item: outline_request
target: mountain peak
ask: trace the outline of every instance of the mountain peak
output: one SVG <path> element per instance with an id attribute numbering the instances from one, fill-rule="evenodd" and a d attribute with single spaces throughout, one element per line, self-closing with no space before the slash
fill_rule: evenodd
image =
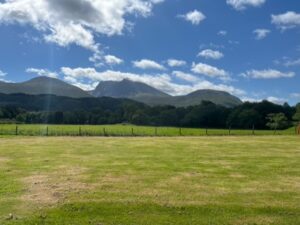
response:
<path id="1" fill-rule="evenodd" d="M 64 81 L 54 78 L 42 76 L 38 77 L 36 77 L 30 80 L 20 83 L 0 83 L 0 93 L 8 94 L 21 93 L 25 94 L 34 95 L 48 94 L 60 96 L 71 97 L 75 98 L 92 97 L 88 93 L 79 88 L 64 82 Z"/>
<path id="2" fill-rule="evenodd" d="M 22 83 L 27 83 L 42 82 L 53 82 L 64 83 L 63 81 L 56 78 L 49 77 L 45 76 L 37 76 L 39 77 L 35 77 L 27 81 L 26 81 Z"/>
<path id="3" fill-rule="evenodd" d="M 131 99 L 151 105 L 169 105 L 186 107 L 187 106 L 201 104 L 202 101 L 210 101 L 216 104 L 225 106 L 230 107 L 241 104 L 243 102 L 236 97 L 231 95 L 227 92 L 207 89 L 198 90 L 187 95 L 183 96 L 171 96 L 144 83 L 140 82 L 133 81 L 128 79 L 124 79 L 120 81 L 104 81 L 100 82 L 96 89 L 90 93 L 97 97 L 102 97 L 127 98 Z"/>
<path id="4" fill-rule="evenodd" d="M 124 79 L 120 81 L 103 81 L 99 83 L 97 87 L 92 93 L 93 95 L 97 97 L 101 97 L 105 96 L 107 97 L 122 98 L 135 98 L 141 96 L 163 97 L 170 96 L 165 93 L 154 88 L 144 83 L 140 82 L 133 81 L 129 79 Z"/>

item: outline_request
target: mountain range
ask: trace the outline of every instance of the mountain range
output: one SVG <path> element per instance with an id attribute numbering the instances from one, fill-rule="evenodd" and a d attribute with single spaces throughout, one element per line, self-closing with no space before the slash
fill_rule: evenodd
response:
<path id="1" fill-rule="evenodd" d="M 0 82 L 0 93 L 7 94 L 14 94 L 19 93 L 17 94 L 39 95 L 48 94 L 53 95 L 76 98 L 91 97 L 91 95 L 79 88 L 62 81 L 58 79 L 47 77 L 37 77 L 25 82 L 19 83 L 14 83 Z"/>
<path id="2" fill-rule="evenodd" d="M 0 82 L 0 93 L 7 94 L 17 94 L 40 95 L 52 95 L 75 98 L 84 98 L 103 97 L 122 98 L 129 99 L 144 103 L 151 106 L 158 105 L 172 105 L 178 107 L 185 107 L 199 104 L 203 101 L 210 101 L 218 105 L 229 107 L 239 105 L 243 102 L 238 98 L 226 92 L 213 90 L 199 90 L 183 96 L 171 96 L 144 83 L 131 81 L 132 80 L 125 79 L 121 81 L 103 81 L 93 90 L 88 92 L 58 79 L 46 77 L 37 77 L 25 82 L 19 83 L 14 83 Z"/>

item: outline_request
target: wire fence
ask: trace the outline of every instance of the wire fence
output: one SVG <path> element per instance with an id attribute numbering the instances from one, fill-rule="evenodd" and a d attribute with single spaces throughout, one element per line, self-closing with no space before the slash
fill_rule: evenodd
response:
<path id="1" fill-rule="evenodd" d="M 291 128 L 286 130 L 257 130 L 253 127 L 252 129 L 245 130 L 229 128 L 227 129 L 185 128 L 163 127 L 154 127 L 132 126 L 113 125 L 103 126 L 81 125 L 83 126 L 71 125 L 0 125 L 0 135 L 15 136 L 97 136 L 101 137 L 110 136 L 129 137 L 140 136 L 239 136 L 262 135 L 297 135 L 300 131 L 298 127 Z"/>

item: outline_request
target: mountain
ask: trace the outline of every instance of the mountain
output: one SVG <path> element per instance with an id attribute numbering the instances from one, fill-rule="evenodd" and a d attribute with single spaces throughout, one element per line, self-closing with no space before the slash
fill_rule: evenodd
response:
<path id="1" fill-rule="evenodd" d="M 150 86 L 143 83 L 130 81 L 131 80 L 124 80 L 122 81 L 112 81 L 100 82 L 96 89 L 90 93 L 96 97 L 102 97 L 127 98 L 135 100 L 152 106 L 159 105 L 172 105 L 178 107 L 185 107 L 193 105 L 201 104 L 202 101 L 210 101 L 216 104 L 228 107 L 232 107 L 240 104 L 243 102 L 240 99 L 226 92 L 213 90 L 199 90 L 183 96 L 171 96 Z"/>
<path id="2" fill-rule="evenodd" d="M 169 95 L 150 86 L 144 83 L 131 81 L 127 79 L 124 79 L 124 80 L 116 82 L 117 81 L 103 81 L 99 83 L 95 90 L 91 92 L 93 96 L 99 97 L 108 96 L 106 97 L 123 98 L 129 98 L 131 99 L 153 97 L 170 97 Z"/>
<path id="3" fill-rule="evenodd" d="M 38 77 L 22 83 L 12 83 L 0 82 L 0 93 L 9 94 L 19 93 L 31 95 L 49 94 L 52 95 L 70 97 L 76 98 L 80 98 L 91 97 L 91 95 L 79 88 L 72 85 L 66 83 L 58 79 L 46 77 Z"/>
<path id="4" fill-rule="evenodd" d="M 198 104 L 202 101 L 210 101 L 218 105 L 222 105 L 224 106 L 231 107 L 236 106 L 242 104 L 242 101 L 238 98 L 228 93 L 223 91 L 209 90 L 199 90 L 194 92 L 193 92 L 185 96 L 178 96 L 174 97 L 176 106 L 186 106 Z"/>
<path id="5" fill-rule="evenodd" d="M 47 111 L 51 112 L 58 111 L 62 111 L 66 112 L 73 111 L 88 111 L 92 112 L 94 110 L 102 111 L 108 110 L 114 112 L 122 112 L 122 108 L 124 104 L 130 104 L 134 105 L 138 108 L 143 108 L 145 104 L 128 99 L 119 99 L 107 97 L 95 98 L 96 97 L 82 98 L 74 98 L 52 95 L 38 95 L 16 94 L 0 94 L 0 106 L 12 106 L 24 109 L 30 111 Z"/>
<path id="6" fill-rule="evenodd" d="M 12 83 L 0 82 L 0 93 L 7 94 L 16 94 L 39 95 L 52 95 L 75 98 L 107 97 L 131 99 L 151 106 L 162 105 L 170 105 L 178 107 L 184 107 L 201 104 L 202 101 L 210 101 L 218 105 L 229 107 L 240 105 L 242 101 L 236 97 L 226 92 L 211 90 L 199 90 L 183 96 L 171 96 L 144 83 L 131 81 L 132 80 L 125 79 L 121 81 L 106 81 L 100 82 L 96 89 L 90 92 L 89 93 L 79 88 L 64 82 L 58 79 L 46 77 L 38 77 L 22 83 Z"/>

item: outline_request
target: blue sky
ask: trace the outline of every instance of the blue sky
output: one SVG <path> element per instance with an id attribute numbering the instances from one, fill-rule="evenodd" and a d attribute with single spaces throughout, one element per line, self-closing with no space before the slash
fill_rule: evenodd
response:
<path id="1" fill-rule="evenodd" d="M 173 95 L 182 95 L 202 88 L 228 91 L 244 100 L 257 101 L 264 99 L 280 103 L 287 101 L 292 105 L 300 101 L 300 2 L 293 0 L 145 0 L 39 0 L 0 0 L 0 79 L 5 81 L 20 82 L 38 76 L 49 76 L 58 78 L 87 90 L 95 87 L 98 82 L 109 80 L 121 80 L 125 78 L 146 83 Z"/>

